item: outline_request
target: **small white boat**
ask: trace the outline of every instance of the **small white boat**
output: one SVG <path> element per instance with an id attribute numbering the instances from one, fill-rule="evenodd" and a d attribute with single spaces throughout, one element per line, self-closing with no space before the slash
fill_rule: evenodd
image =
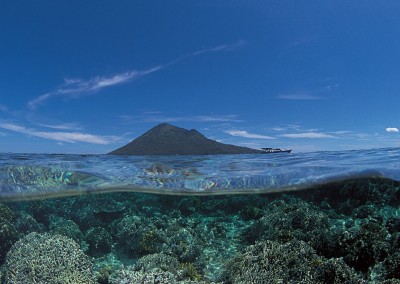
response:
<path id="1" fill-rule="evenodd" d="M 265 153 L 291 153 L 292 149 L 288 149 L 274 148 L 261 148 L 261 150 Z"/>

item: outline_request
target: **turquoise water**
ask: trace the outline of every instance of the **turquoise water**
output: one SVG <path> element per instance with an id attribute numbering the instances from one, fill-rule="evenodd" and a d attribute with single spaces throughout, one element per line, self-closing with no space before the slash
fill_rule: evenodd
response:
<path id="1" fill-rule="evenodd" d="M 124 157 L 99 155 L 0 154 L 0 283 L 263 283 L 400 283 L 400 148 L 353 151 L 255 155 Z"/>
<path id="2" fill-rule="evenodd" d="M 348 179 L 366 177 L 379 177 L 400 180 L 400 150 L 396 148 L 335 152 L 296 153 L 290 154 L 238 155 L 196 156 L 137 156 L 125 157 L 106 155 L 57 155 L 35 154 L 1 154 L 0 159 L 0 200 L 21 199 L 49 196 L 72 195 L 94 192 L 111 192 L 122 191 L 194 195 L 204 195 L 260 192 L 264 193 L 297 190 Z"/>

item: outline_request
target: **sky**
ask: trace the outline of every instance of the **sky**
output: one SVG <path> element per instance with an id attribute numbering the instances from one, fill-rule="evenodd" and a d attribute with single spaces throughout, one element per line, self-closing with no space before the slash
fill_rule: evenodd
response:
<path id="1" fill-rule="evenodd" d="M 359 149 L 400 146 L 400 30 L 400 1 L 345 0 L 307 1 L 268 0 L 114 1 L 39 0 L 35 1 L 2 1 L 0 14 L 0 152 L 49 153 L 76 153 L 99 154 L 108 152 L 124 145 L 157 124 L 165 122 L 188 129 L 196 129 L 209 138 L 226 143 L 254 148 L 267 147 L 291 148 L 295 152 Z"/>

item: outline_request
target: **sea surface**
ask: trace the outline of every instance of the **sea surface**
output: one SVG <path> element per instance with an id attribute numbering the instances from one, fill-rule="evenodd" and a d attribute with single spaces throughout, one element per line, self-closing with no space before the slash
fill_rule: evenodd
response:
<path id="1" fill-rule="evenodd" d="M 334 151 L 307 153 L 279 153 L 256 155 L 176 156 L 129 156 L 0 153 L 0 283 L 270 283 L 400 283 L 400 148 L 385 148 L 353 151 Z"/>

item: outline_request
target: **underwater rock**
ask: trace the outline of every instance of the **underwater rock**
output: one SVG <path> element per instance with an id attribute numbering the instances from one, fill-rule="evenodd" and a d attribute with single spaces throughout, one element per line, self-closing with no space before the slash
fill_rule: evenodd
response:
<path id="1" fill-rule="evenodd" d="M 77 243 L 71 239 L 64 236 L 59 235 L 31 233 L 15 243 L 7 255 L 4 267 L 5 279 L 5 283 L 58 283 L 95 284 L 96 282 L 93 272 L 91 263 L 87 256 L 80 249 Z"/>

